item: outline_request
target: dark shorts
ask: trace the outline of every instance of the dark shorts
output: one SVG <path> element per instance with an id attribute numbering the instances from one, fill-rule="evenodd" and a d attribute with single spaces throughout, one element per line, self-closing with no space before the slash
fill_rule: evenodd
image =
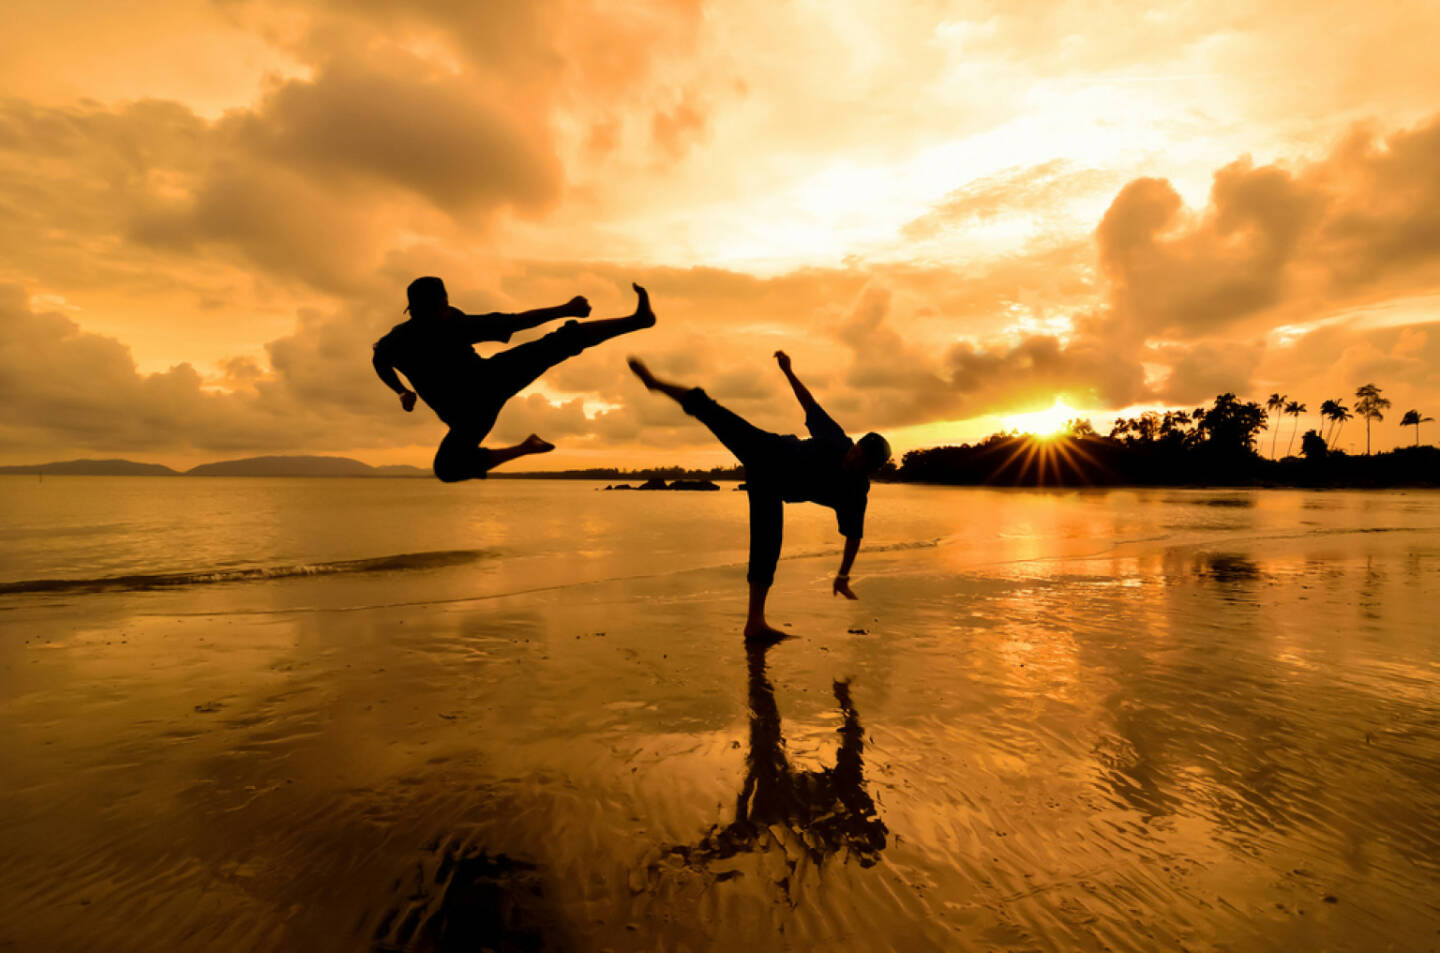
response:
<path id="1" fill-rule="evenodd" d="M 535 381 L 549 369 L 584 350 L 589 343 L 581 325 L 575 321 L 569 321 L 560 328 L 533 341 L 510 348 L 485 359 L 474 380 L 452 381 L 445 396 L 431 404 L 436 413 L 451 429 L 479 442 L 489 433 L 506 402 Z"/>
<path id="2" fill-rule="evenodd" d="M 506 402 L 554 366 L 578 354 L 592 343 L 579 323 L 570 321 L 560 328 L 533 341 L 510 348 L 485 359 L 474 380 L 455 381 L 442 398 L 426 401 L 450 430 L 437 448 L 433 466 L 436 477 L 447 482 L 483 477 L 488 469 L 488 451 L 479 445 L 489 434 Z"/>

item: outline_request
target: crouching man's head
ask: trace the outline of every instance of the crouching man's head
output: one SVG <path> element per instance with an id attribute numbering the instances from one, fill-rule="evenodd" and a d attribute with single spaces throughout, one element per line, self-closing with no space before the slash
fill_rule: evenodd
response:
<path id="1" fill-rule="evenodd" d="M 884 437 L 873 431 L 865 435 L 847 451 L 843 465 L 847 471 L 872 475 L 880 470 L 891 458 L 891 449 Z"/>

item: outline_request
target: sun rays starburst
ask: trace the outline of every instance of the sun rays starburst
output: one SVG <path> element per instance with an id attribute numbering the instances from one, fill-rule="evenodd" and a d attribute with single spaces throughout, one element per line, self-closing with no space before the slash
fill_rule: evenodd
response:
<path id="1" fill-rule="evenodd" d="M 990 474 L 989 482 L 1012 485 L 1058 486 L 1079 484 L 1092 485 L 1097 475 L 1106 470 L 1105 464 L 1084 447 L 1083 440 L 1065 433 L 1043 436 L 1031 434 L 1010 438 L 996 447 L 996 452 L 1006 454 Z"/>

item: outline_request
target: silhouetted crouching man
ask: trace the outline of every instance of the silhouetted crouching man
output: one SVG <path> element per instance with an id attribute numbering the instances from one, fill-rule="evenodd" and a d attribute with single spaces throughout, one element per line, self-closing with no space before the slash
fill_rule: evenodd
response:
<path id="1" fill-rule="evenodd" d="M 417 395 L 451 428 L 436 452 L 433 466 L 436 477 L 447 483 L 484 477 L 491 468 L 520 456 L 551 451 L 554 446 L 533 433 L 517 446 L 488 449 L 480 446 L 506 402 L 552 367 L 588 348 L 619 335 L 655 325 L 646 290 L 633 284 L 639 299 L 635 313 L 627 317 L 585 322 L 573 321 L 538 339 L 482 359 L 471 345 L 485 341 L 508 342 L 512 334 L 559 318 L 586 318 L 592 309 L 580 295 L 563 305 L 512 314 L 467 315 L 449 306 L 447 292 L 440 277 L 419 277 L 407 287 L 410 319 L 392 329 L 374 345 L 373 365 L 381 380 L 399 395 L 405 412 L 413 411 Z M 400 370 L 415 390 L 407 388 L 394 372 Z"/>
<path id="2" fill-rule="evenodd" d="M 775 356 L 805 413 L 809 439 L 763 431 L 714 401 L 700 389 L 659 381 L 639 359 L 631 358 L 628 364 L 648 389 L 666 394 L 708 427 L 745 467 L 750 510 L 749 603 L 745 633 L 747 640 L 769 641 L 786 634 L 768 625 L 763 611 L 781 549 L 784 502 L 812 501 L 835 509 L 839 530 L 846 540 L 841 564 L 832 591 L 856 599 L 849 586 L 849 573 L 860 544 L 871 476 L 891 457 L 888 443 L 877 433 L 868 433 L 857 443 L 826 413 L 792 371 L 789 357 L 778 350 Z"/>

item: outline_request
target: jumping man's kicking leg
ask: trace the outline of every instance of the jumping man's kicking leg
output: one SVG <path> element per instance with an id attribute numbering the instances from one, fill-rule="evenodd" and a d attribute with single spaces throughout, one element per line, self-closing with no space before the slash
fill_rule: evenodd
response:
<path id="1" fill-rule="evenodd" d="M 588 348 L 620 335 L 655 326 L 656 320 L 646 289 L 636 284 L 632 286 L 638 295 L 637 310 L 631 315 L 618 318 L 568 322 L 560 328 L 538 339 L 500 352 L 487 360 L 491 378 L 487 385 L 502 402 L 527 387 L 549 369 Z"/>
<path id="2" fill-rule="evenodd" d="M 657 379 L 641 360 L 631 357 L 628 365 L 649 390 L 660 392 L 680 403 L 683 409 L 706 425 L 746 467 L 750 515 L 750 549 L 748 573 L 749 601 L 744 633 L 746 640 L 755 643 L 773 642 L 787 637 L 786 633 L 769 625 L 765 618 L 765 605 L 780 552 L 783 528 L 783 503 L 778 494 L 765 487 L 764 462 L 767 454 L 767 444 L 776 439 L 775 435 L 759 429 L 711 399 L 699 389 L 686 387 Z"/>

